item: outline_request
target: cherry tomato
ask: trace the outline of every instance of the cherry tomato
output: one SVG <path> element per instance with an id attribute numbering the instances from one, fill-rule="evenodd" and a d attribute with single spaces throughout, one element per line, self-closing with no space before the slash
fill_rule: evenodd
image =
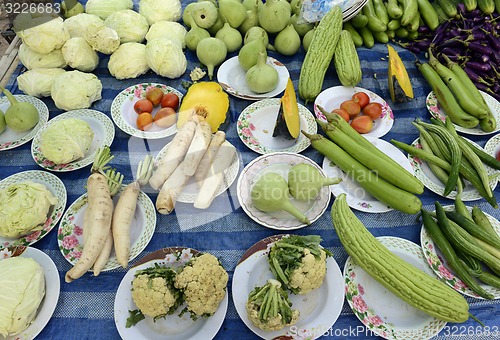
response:
<path id="1" fill-rule="evenodd" d="M 358 115 L 361 111 L 361 109 L 360 105 L 356 102 L 352 100 L 347 100 L 343 102 L 342 102 L 340 106 L 340 109 L 344 110 L 348 113 L 350 118 L 352 119 Z"/>
<path id="2" fill-rule="evenodd" d="M 161 102 L 161 106 L 162 108 L 167 107 L 169 107 L 175 110 L 177 110 L 177 109 L 179 105 L 179 97 L 174 93 L 167 93 L 163 95 Z"/>
<path id="3" fill-rule="evenodd" d="M 352 100 L 358 103 L 362 110 L 370 101 L 370 99 L 369 97 L 366 93 L 362 92 L 357 92 L 359 93 L 355 93 L 352 97 Z"/>
<path id="4" fill-rule="evenodd" d="M 349 122 L 350 118 L 349 113 L 342 109 L 335 109 L 331 111 L 333 112 L 331 113 L 335 113 L 339 115 L 347 121 L 345 122 Z"/>
<path id="5" fill-rule="evenodd" d="M 363 110 L 363 113 L 373 119 L 379 119 L 382 113 L 382 107 L 380 103 L 373 102 L 368 104 L 367 104 Z"/>
<path id="6" fill-rule="evenodd" d="M 176 116 L 176 112 L 173 108 L 169 107 L 164 107 L 157 112 L 154 117 L 154 123 L 158 126 L 163 128 L 167 128 L 171 126 L 176 123 L 177 118 Z"/>
<path id="7" fill-rule="evenodd" d="M 137 114 L 140 114 L 145 112 L 150 113 L 153 111 L 153 105 L 149 100 L 145 99 L 139 99 L 134 105 L 134 109 Z"/>
<path id="8" fill-rule="evenodd" d="M 143 131 L 150 129 L 152 127 L 153 119 L 153 115 L 152 117 L 151 113 L 145 112 L 140 114 L 139 114 L 136 121 L 137 128 Z"/>

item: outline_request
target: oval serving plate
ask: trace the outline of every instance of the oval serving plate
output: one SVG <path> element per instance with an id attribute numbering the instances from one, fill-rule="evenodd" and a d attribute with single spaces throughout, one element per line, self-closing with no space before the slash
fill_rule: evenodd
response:
<path id="1" fill-rule="evenodd" d="M 81 255 L 83 247 L 83 222 L 85 211 L 88 207 L 87 200 L 87 194 L 83 194 L 66 211 L 60 223 L 57 238 L 59 249 L 66 260 L 74 266 Z M 134 259 L 143 251 L 150 241 L 154 233 L 156 225 L 156 212 L 153 204 L 150 198 L 145 193 L 141 191 L 138 197 L 138 203 L 130 229 L 130 248 L 129 263 Z M 120 267 L 115 255 L 114 249 L 111 254 L 107 263 L 102 271 L 111 270 Z M 119 196 L 120 192 L 113 198 L 115 206 Z"/>
<path id="2" fill-rule="evenodd" d="M 323 113 L 319 110 L 318 105 L 329 112 L 339 107 L 343 101 L 351 99 L 354 94 L 358 92 L 365 92 L 369 97 L 371 102 L 376 102 L 382 104 L 382 113 L 380 117 L 372 122 L 374 122 L 372 130 L 363 136 L 377 137 L 381 137 L 388 133 L 394 124 L 394 118 L 393 111 L 385 100 L 375 93 L 369 90 L 358 87 L 353 87 L 335 86 L 337 87 L 332 87 L 325 90 L 320 93 L 315 100 L 314 105 L 314 112 L 317 118 L 326 123 L 326 118 Z"/>
<path id="3" fill-rule="evenodd" d="M 219 68 L 217 74 L 217 80 L 223 89 L 228 93 L 239 98 L 249 100 L 257 100 L 274 97 L 278 95 L 285 90 L 288 79 L 290 76 L 286 66 L 274 58 L 268 56 L 267 64 L 275 68 L 278 72 L 279 80 L 277 87 L 272 91 L 260 94 L 252 91 L 247 86 L 245 77 L 247 72 L 240 66 L 237 55 L 225 61 Z"/>
<path id="4" fill-rule="evenodd" d="M 31 153 L 34 160 L 39 166 L 50 171 L 65 172 L 76 170 L 93 163 L 96 154 L 100 147 L 105 145 L 110 146 L 113 141 L 115 135 L 115 131 L 113 123 L 109 117 L 102 112 L 88 109 L 81 109 L 79 110 L 73 110 L 59 115 L 52 119 L 38 132 L 33 141 L 31 148 Z M 40 148 L 41 139 L 41 135 L 52 123 L 68 118 L 78 118 L 87 122 L 94 133 L 94 137 L 89 150 L 82 159 L 79 159 L 69 163 L 63 164 L 57 164 L 45 158 Z"/>
<path id="5" fill-rule="evenodd" d="M 28 328 L 18 334 L 6 338 L 1 336 L 0 339 L 7 340 L 28 340 L 35 339 L 37 335 L 41 332 L 50 320 L 53 314 L 59 299 L 60 291 L 60 280 L 58 270 L 56 266 L 50 257 L 42 251 L 38 249 L 30 247 L 13 247 L 0 250 L 0 261 L 11 256 L 19 256 L 33 259 L 43 268 L 45 280 L 45 295 L 40 305 L 35 318 Z"/>
<path id="6" fill-rule="evenodd" d="M 146 91 L 152 87 L 157 87 L 162 89 L 164 93 L 174 93 L 179 97 L 179 101 L 182 101 L 183 95 L 177 90 L 167 85 L 154 83 L 141 83 L 129 87 L 121 91 L 114 99 L 111 105 L 111 116 L 116 125 L 123 131 L 129 135 L 145 139 L 155 139 L 164 138 L 172 135 L 177 132 L 177 126 L 175 124 L 168 128 L 161 128 L 158 126 L 153 124 L 149 130 L 145 131 L 139 130 L 136 125 L 137 114 L 134 110 L 134 104 L 140 99 L 144 99 L 146 96 Z M 153 115 L 162 107 L 158 106 L 153 109 Z"/>
<path id="7" fill-rule="evenodd" d="M 43 101 L 35 97 L 24 95 L 13 95 L 19 102 L 28 102 L 32 104 L 37 108 L 39 115 L 39 120 L 35 127 L 25 132 L 16 132 L 8 128 L 0 134 L 0 151 L 12 149 L 22 145 L 33 139 L 38 132 L 45 124 L 49 118 L 49 110 Z M 0 108 L 4 113 L 10 105 L 7 98 L 4 96 L 0 98 Z"/>
<path id="8" fill-rule="evenodd" d="M 0 182 L 0 189 L 3 189 L 12 184 L 27 181 L 31 181 L 45 185 L 50 192 L 58 199 L 56 205 L 49 210 L 49 215 L 46 221 L 40 230 L 35 231 L 28 235 L 18 238 L 5 238 L 0 236 L 0 250 L 4 248 L 15 246 L 28 246 L 33 244 L 40 240 L 52 230 L 62 217 L 67 201 L 67 191 L 63 182 L 57 177 L 55 175 L 45 171 L 34 170 L 30 170 L 11 175 Z"/>
<path id="9" fill-rule="evenodd" d="M 293 307 L 301 312 L 297 323 L 278 331 L 264 331 L 254 326 L 247 316 L 246 305 L 249 293 L 257 286 L 263 286 L 268 279 L 273 278 L 267 260 L 267 255 L 272 244 L 286 235 L 275 235 L 257 242 L 244 253 L 234 271 L 232 289 L 232 295 L 236 309 L 241 319 L 250 330 L 263 339 L 295 339 L 294 335 L 297 336 L 297 330 L 300 330 L 300 339 L 315 339 L 324 335 L 336 322 L 342 309 L 344 298 L 343 278 L 339 266 L 333 257 L 328 257 L 326 262 L 327 272 L 323 284 L 318 288 L 304 295 L 288 294 Z"/>
<path id="10" fill-rule="evenodd" d="M 238 135 L 244 144 L 252 150 L 260 154 L 264 154 L 278 151 L 285 152 L 294 152 L 299 153 L 306 149 L 310 144 L 310 140 L 301 133 L 296 140 L 289 140 L 281 136 L 273 137 L 273 132 L 280 105 L 280 99 L 274 98 L 272 99 L 267 99 L 256 102 L 246 107 L 239 116 L 237 123 L 237 131 Z M 298 103 L 301 129 L 311 134 L 317 134 L 317 124 L 313 115 L 307 108 Z"/>
<path id="11" fill-rule="evenodd" d="M 279 230 L 290 230 L 302 228 L 307 226 L 285 211 L 279 211 L 266 213 L 255 208 L 252 202 L 250 195 L 251 189 L 254 183 L 264 174 L 268 172 L 275 172 L 287 179 L 289 169 L 296 164 L 306 163 L 314 166 L 324 175 L 323 170 L 314 162 L 308 158 L 299 154 L 283 152 L 276 152 L 263 155 L 255 159 L 245 167 L 239 177 L 237 185 L 237 193 L 239 202 L 246 214 L 257 223 L 269 228 Z M 312 224 L 315 221 L 324 213 L 328 206 L 331 196 L 329 187 L 323 187 L 318 196 L 314 201 L 298 201 L 292 198 L 291 201 L 298 209 L 304 213 Z"/>
<path id="12" fill-rule="evenodd" d="M 379 201 L 368 193 L 357 183 L 349 177 L 339 168 L 335 164 L 325 157 L 323 161 L 322 167 L 328 177 L 339 177 L 344 180 L 336 186 L 330 186 L 333 195 L 336 196 L 345 192 L 348 205 L 352 208 L 361 211 L 373 213 L 380 213 L 394 210 L 385 204 Z M 411 173 L 414 173 L 413 168 L 405 155 L 397 148 L 391 144 L 381 139 L 365 136 L 365 138 Z"/>
<path id="13" fill-rule="evenodd" d="M 212 339 L 218 332 L 224 321 L 228 306 L 228 294 L 227 291 L 215 314 L 208 318 L 198 318 L 195 322 L 190 318 L 189 313 L 185 313 L 182 317 L 178 317 L 177 312 L 164 318 L 157 319 L 155 323 L 152 318 L 147 316 L 135 325 L 128 328 L 126 326 L 126 321 L 129 316 L 129 311 L 137 309 L 131 294 L 131 283 L 137 270 L 139 270 L 151 267 L 155 264 L 174 267 L 181 266 L 192 258 L 198 251 L 193 249 L 182 247 L 172 247 L 158 250 L 148 255 L 139 261 L 137 265 L 130 269 L 123 278 L 118 288 L 114 302 L 114 315 L 116 327 L 122 339 L 127 340 L 143 339 L 160 340 L 173 340 L 182 339 L 201 340 Z M 177 310 L 180 312 L 182 306 Z"/>
<path id="14" fill-rule="evenodd" d="M 422 226 L 420 236 L 422 250 L 427 260 L 427 262 L 430 267 L 438 277 L 441 280 L 460 293 L 472 297 L 480 299 L 484 299 L 471 290 L 461 279 L 457 277 L 454 271 L 450 267 L 439 248 L 435 244 L 426 230 L 424 226 Z M 484 290 L 493 295 L 495 299 L 500 299 L 500 289 L 481 283 L 479 284 Z M 499 236 L 500 234 L 500 222 L 490 215 L 485 213 L 488 219 Z M 454 206 L 442 206 L 445 210 L 450 211 L 454 210 Z M 468 207 L 470 212 L 473 208 Z"/>
<path id="15" fill-rule="evenodd" d="M 348 256 L 343 273 L 346 290 L 346 299 L 355 315 L 370 331 L 385 339 L 403 339 L 407 340 L 428 339 L 436 335 L 446 326 L 446 322 L 431 316 L 411 306 L 389 291 L 356 264 L 352 258 Z M 408 240 L 396 237 L 377 237 L 377 239 L 393 253 L 412 265 L 422 270 L 431 276 L 436 277 L 429 267 L 420 246 Z"/>
<path id="16" fill-rule="evenodd" d="M 440 181 L 432 172 L 427 163 L 412 155 L 408 155 L 408 158 L 414 170 L 415 176 L 423 183 L 426 188 L 439 195 L 442 196 L 445 187 Z M 461 195 L 461 199 L 464 201 L 474 201 L 483 198 L 475 188 L 467 181 L 465 181 L 465 186 Z M 498 181 L 497 176 L 493 176 L 494 172 L 492 168 L 486 166 L 485 168 L 490 178 L 490 186 L 493 191 L 497 185 Z M 454 190 L 445 198 L 454 199 L 456 196 L 458 191 Z M 415 147 L 421 148 L 418 137 L 411 145 Z M 482 148 L 480 146 L 472 141 L 468 140 L 470 142 L 478 148 Z"/>
<path id="17" fill-rule="evenodd" d="M 500 119 L 500 102 L 490 95 L 482 91 L 479 91 L 485 100 L 492 113 L 497 121 L 497 125 L 495 130 L 491 132 L 486 132 L 482 130 L 479 126 L 472 128 L 465 128 L 458 125 L 454 124 L 456 130 L 465 134 L 474 135 L 485 135 L 493 133 L 500 131 L 500 124 L 498 123 Z M 441 108 L 433 91 L 431 91 L 428 95 L 426 99 L 426 105 L 428 110 L 433 117 L 445 121 L 446 116 L 444 112 Z"/>

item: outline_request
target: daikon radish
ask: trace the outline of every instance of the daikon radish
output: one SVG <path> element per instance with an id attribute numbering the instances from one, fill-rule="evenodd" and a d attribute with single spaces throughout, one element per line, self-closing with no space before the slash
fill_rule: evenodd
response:
<path id="1" fill-rule="evenodd" d="M 186 175 L 185 166 L 187 161 L 183 161 L 175 170 L 170 177 L 166 180 L 161 189 L 157 197 L 156 204 L 157 211 L 162 214 L 168 214 L 172 212 L 175 207 L 178 195 L 181 193 L 184 187 L 191 176 Z"/>
<path id="2" fill-rule="evenodd" d="M 197 126 L 195 133 L 188 150 L 185 156 L 184 162 L 185 164 L 183 168 L 187 176 L 193 176 L 197 169 L 198 165 L 206 152 L 212 138 L 211 127 L 209 123 L 205 121 L 200 121 Z"/>
<path id="3" fill-rule="evenodd" d="M 94 276 L 98 276 L 102 270 L 106 265 L 108 262 L 111 252 L 113 248 L 113 236 L 110 228 L 107 236 L 105 244 L 99 255 L 96 260 L 93 266 L 93 272 Z"/>
<path id="4" fill-rule="evenodd" d="M 147 184 L 151 176 L 153 165 L 153 158 L 147 155 L 144 160 L 139 163 L 137 171 L 137 179 L 126 186 L 122 192 L 114 210 L 111 228 L 117 260 L 123 268 L 126 268 L 128 264 L 130 252 L 130 234 L 132 222 L 136 211 L 138 197 L 141 191 L 141 185 Z"/>
<path id="5" fill-rule="evenodd" d="M 206 176 L 202 183 L 194 203 L 194 207 L 200 209 L 205 209 L 209 207 L 215 197 L 220 184 L 224 181 L 224 174 L 226 169 L 229 168 L 236 153 L 236 148 L 227 141 L 225 141 L 220 147 L 215 158 L 214 159 Z"/>
<path id="6" fill-rule="evenodd" d="M 208 148 L 203 157 L 198 165 L 196 172 L 194 176 L 198 185 L 201 186 L 202 182 L 205 178 L 219 149 L 221 145 L 225 140 L 225 133 L 222 131 L 217 131 L 214 135 L 210 143 Z"/>
<path id="7" fill-rule="evenodd" d="M 83 232 L 83 245 L 85 245 L 89 236 L 91 232 L 92 224 L 91 225 L 92 212 L 88 204 L 85 210 L 82 226 Z M 89 199 L 87 199 L 88 203 Z"/>
<path id="8" fill-rule="evenodd" d="M 150 186 L 155 190 L 159 190 L 165 182 L 183 160 L 194 136 L 197 124 L 194 120 L 190 120 L 183 125 L 176 134 L 169 145 L 165 155 L 157 165 L 155 170 L 149 181 Z"/>

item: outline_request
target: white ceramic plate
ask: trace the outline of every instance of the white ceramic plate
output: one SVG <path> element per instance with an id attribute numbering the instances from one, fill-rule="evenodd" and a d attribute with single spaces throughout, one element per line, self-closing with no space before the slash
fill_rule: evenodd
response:
<path id="1" fill-rule="evenodd" d="M 499 154 L 500 150 L 500 134 L 498 134 L 489 139 L 485 145 L 484 150 L 487 153 L 493 157 L 495 157 Z"/>
<path id="2" fill-rule="evenodd" d="M 258 242 L 245 252 L 235 269 L 233 277 L 232 294 L 236 309 L 240 317 L 247 327 L 260 337 L 264 339 L 276 339 L 280 337 L 295 339 L 315 339 L 322 336 L 335 324 L 341 312 L 344 300 L 344 291 L 342 274 L 338 265 L 333 257 L 327 257 L 327 270 L 325 279 L 322 285 L 318 288 L 305 295 L 288 294 L 293 308 L 299 310 L 300 316 L 296 324 L 278 331 L 265 331 L 255 327 L 248 318 L 245 306 L 250 292 L 257 286 L 263 286 L 269 278 L 273 278 L 267 259 L 271 245 L 285 235 L 276 235 L 264 239 Z"/>
<path id="3" fill-rule="evenodd" d="M 456 130 L 463 133 L 471 135 L 485 135 L 493 133 L 500 131 L 500 123 L 498 123 L 500 119 L 500 103 L 495 98 L 488 94 L 482 91 L 480 92 L 497 121 L 497 127 L 494 131 L 490 132 L 485 132 L 478 126 L 474 128 L 465 128 L 458 125 L 454 124 Z M 432 116 L 441 120 L 444 121 L 446 116 L 444 112 L 438 103 L 433 90 L 428 95 L 426 99 L 426 104 L 427 108 Z"/>
<path id="4" fill-rule="evenodd" d="M 444 282 L 457 291 L 465 295 L 480 299 L 484 299 L 472 291 L 461 279 L 457 277 L 454 271 L 450 267 L 439 248 L 435 244 L 426 230 L 424 226 L 422 226 L 420 235 L 421 245 L 424 254 L 428 264 L 437 276 Z M 493 295 L 494 295 L 495 299 L 500 299 L 500 289 L 481 283 L 480 286 Z M 490 215 L 485 213 L 496 232 L 500 235 L 500 222 Z M 443 209 L 450 211 L 454 210 L 454 206 L 444 206 Z M 471 212 L 472 208 L 468 207 Z"/>
<path id="5" fill-rule="evenodd" d="M 445 186 L 441 182 L 432 172 L 427 163 L 412 155 L 408 155 L 408 158 L 414 170 L 415 176 L 423 183 L 426 188 L 439 195 L 443 196 Z M 467 181 L 465 181 L 465 185 L 460 198 L 464 201 L 474 201 L 483 198 L 472 185 Z M 490 177 L 490 186 L 493 191 L 497 185 L 498 180 L 496 176 L 491 176 L 494 174 L 494 170 L 486 165 L 485 169 Z M 457 192 L 454 190 L 445 198 L 454 199 L 456 196 Z M 421 149 L 418 137 L 411 145 Z M 480 149 L 481 147 L 472 141 L 467 140 Z"/>
<path id="6" fill-rule="evenodd" d="M 217 74 L 217 79 L 222 88 L 228 93 L 239 98 L 249 100 L 257 100 L 274 97 L 284 91 L 290 75 L 285 65 L 272 57 L 268 57 L 267 64 L 272 66 L 277 70 L 279 78 L 279 82 L 276 88 L 272 91 L 262 94 L 256 93 L 249 89 L 246 83 L 246 71 L 240 66 L 237 55 L 225 61 L 219 68 Z"/>
<path id="7" fill-rule="evenodd" d="M 162 128 L 154 124 L 148 131 L 142 131 L 138 129 L 136 124 L 137 114 L 134 110 L 134 104 L 140 99 L 144 99 L 146 95 L 146 91 L 152 87 L 157 87 L 162 89 L 164 93 L 174 92 L 179 98 L 180 102 L 183 96 L 179 91 L 166 85 L 154 83 L 141 83 L 129 87 L 120 92 L 114 99 L 111 106 L 111 115 L 114 122 L 121 130 L 130 135 L 145 139 L 157 139 L 171 136 L 177 132 L 177 128 L 175 124 L 168 128 Z M 154 115 L 160 108 L 160 106 L 156 106 L 153 110 L 152 114 Z"/>
<path id="8" fill-rule="evenodd" d="M 351 19 L 357 14 L 361 11 L 362 7 L 365 5 L 368 0 L 361 0 L 352 5 L 347 10 L 343 11 L 343 21 L 345 22 Z"/>
<path id="9" fill-rule="evenodd" d="M 349 16 L 354 10 L 357 14 L 357 9 L 361 9 L 361 8 L 368 0 L 342 0 L 338 1 L 332 2 L 327 2 L 305 1 L 302 10 L 304 18 L 307 22 L 318 22 L 321 18 L 331 6 L 335 5 L 339 6 L 342 10 L 344 22 L 349 20 Z"/>
<path id="10" fill-rule="evenodd" d="M 65 172 L 79 169 L 93 163 L 97 151 L 104 145 L 110 146 L 113 141 L 115 135 L 115 131 L 113 123 L 110 118 L 103 113 L 98 111 L 87 109 L 80 109 L 67 112 L 59 115 L 52 119 L 38 132 L 33 141 L 31 148 L 31 153 L 34 160 L 39 166 L 50 171 Z M 66 164 L 57 164 L 45 158 L 40 149 L 41 135 L 52 123 L 68 118 L 78 118 L 87 122 L 94 133 L 93 141 L 89 150 L 83 158 Z"/>
<path id="11" fill-rule="evenodd" d="M 60 280 L 58 270 L 51 258 L 42 251 L 28 246 L 20 255 L 18 248 L 15 254 L 10 253 L 7 248 L 1 251 L 0 261 L 6 257 L 15 256 L 19 256 L 33 259 L 43 268 L 45 280 L 45 295 L 40 305 L 36 316 L 30 326 L 20 333 L 16 335 L 5 338 L 0 335 L 0 339 L 4 340 L 30 340 L 35 338 L 44 328 L 51 318 L 58 302 L 60 291 Z"/>
<path id="12" fill-rule="evenodd" d="M 294 152 L 299 153 L 307 148 L 310 144 L 310 140 L 301 133 L 296 140 L 288 140 L 281 136 L 273 137 L 273 133 L 280 105 L 280 99 L 266 99 L 254 103 L 246 107 L 239 116 L 237 123 L 237 133 L 244 144 L 252 150 L 260 154 L 263 154 L 280 151 L 285 152 Z M 317 124 L 313 115 L 307 108 L 298 103 L 301 129 L 311 134 L 317 133 Z"/>
<path id="13" fill-rule="evenodd" d="M 445 326 L 446 322 L 431 316 L 409 305 L 380 284 L 361 268 L 349 257 L 346 262 L 343 273 L 346 287 L 346 298 L 355 315 L 370 331 L 383 338 L 390 339 L 403 339 L 407 340 L 428 339 L 438 334 Z M 412 265 L 422 270 L 431 276 L 436 277 L 427 264 L 421 248 L 416 244 L 405 239 L 394 237 L 377 237 L 377 239 L 393 253 Z"/>
<path id="14" fill-rule="evenodd" d="M 224 179 L 220 185 L 217 191 L 216 196 L 221 194 L 228 189 L 231 185 L 236 179 L 238 175 L 240 166 L 240 160 L 237 151 L 234 156 L 230 166 L 225 170 L 224 175 Z M 199 188 L 197 183 L 193 177 L 191 177 L 177 198 L 177 202 L 188 203 L 194 203 L 199 192 Z M 166 154 L 168 147 L 170 143 L 163 147 L 160 151 L 156 157 L 155 163 L 158 163 Z"/>
<path id="15" fill-rule="evenodd" d="M 394 210 L 378 200 L 368 193 L 357 183 L 349 177 L 338 167 L 331 161 L 325 157 L 322 164 L 322 167 L 328 177 L 340 177 L 344 180 L 336 186 L 330 186 L 331 191 L 335 197 L 342 193 L 345 193 L 348 205 L 354 209 L 366 212 L 375 213 L 380 213 Z M 370 137 L 365 135 L 365 138 L 368 140 L 380 150 L 389 156 L 404 168 L 413 174 L 414 172 L 410 163 L 406 156 L 397 148 L 390 143 L 380 139 Z"/>
<path id="16" fill-rule="evenodd" d="M 37 98 L 25 95 L 13 95 L 19 102 L 28 102 L 33 104 L 37 108 L 39 115 L 39 121 L 35 127 L 25 132 L 16 132 L 7 127 L 0 135 L 0 151 L 12 149 L 28 142 L 35 137 L 37 133 L 49 119 L 49 111 L 44 102 Z M 0 108 L 4 113 L 10 105 L 10 104 L 5 96 L 1 96 L 0 99 Z"/>
<path id="17" fill-rule="evenodd" d="M 52 230 L 59 221 L 65 209 L 67 198 L 67 192 L 64 184 L 57 176 L 45 171 L 32 170 L 28 171 L 20 172 L 3 179 L 0 183 L 0 191 L 12 184 L 27 181 L 31 181 L 45 185 L 48 190 L 58 199 L 56 205 L 49 210 L 49 216 L 46 221 L 41 230 L 35 231 L 28 235 L 18 238 L 10 238 L 0 237 L 0 250 L 7 247 L 16 246 L 28 246 L 33 244 L 40 240 Z"/>
<path id="18" fill-rule="evenodd" d="M 317 97 L 314 103 L 314 112 L 317 118 L 326 123 L 326 118 L 320 110 L 319 111 L 318 105 L 329 112 L 340 107 L 342 102 L 351 99 L 354 94 L 358 92 L 365 92 L 369 97 L 371 102 L 376 102 L 382 104 L 382 113 L 380 118 L 374 120 L 374 122 L 372 130 L 363 136 L 377 137 L 381 137 L 388 133 L 394 124 L 394 116 L 392 110 L 386 101 L 382 99 L 379 95 L 369 90 L 357 87 L 353 87 L 336 86 L 327 89 L 321 92 Z"/>
<path id="19" fill-rule="evenodd" d="M 60 223 L 57 237 L 59 249 L 66 260 L 74 266 L 81 255 L 83 247 L 83 220 L 85 211 L 87 208 L 87 193 L 77 199 L 66 211 Z M 138 203 L 130 229 L 130 239 L 131 245 L 130 249 L 129 262 L 135 258 L 146 248 L 154 233 L 156 225 L 156 212 L 153 204 L 151 200 L 142 190 L 138 198 Z M 121 266 L 117 261 L 114 250 L 113 249 L 110 257 L 103 271 L 114 269 Z M 113 199 L 115 206 L 120 194 L 120 192 Z"/>
<path id="20" fill-rule="evenodd" d="M 244 168 L 238 180 L 237 187 L 237 192 L 239 203 L 247 215 L 256 222 L 268 228 L 280 230 L 291 230 L 306 227 L 307 225 L 303 223 L 287 212 L 283 211 L 279 211 L 266 213 L 255 208 L 250 197 L 251 190 L 255 182 L 264 174 L 268 172 L 274 172 L 280 174 L 286 180 L 288 176 L 288 172 L 293 165 L 303 163 L 309 164 L 314 166 L 324 175 L 323 170 L 314 162 L 308 158 L 299 154 L 283 152 L 278 152 L 263 155 L 255 159 Z M 323 187 L 315 201 L 299 201 L 291 198 L 291 203 L 307 216 L 311 224 L 315 221 L 324 213 L 328 206 L 331 196 L 329 187 Z"/>
<path id="21" fill-rule="evenodd" d="M 197 251 L 192 249 L 180 247 L 176 247 L 159 250 L 147 256 L 140 261 L 140 264 L 130 269 L 123 278 L 119 286 L 115 297 L 114 308 L 114 312 L 115 324 L 122 339 L 127 340 L 145 339 L 156 340 L 176 340 L 180 339 L 201 340 L 212 339 L 216 335 L 224 321 L 228 305 L 228 293 L 226 292 L 225 296 L 221 302 L 218 309 L 214 315 L 208 318 L 198 318 L 195 322 L 190 318 L 189 313 L 185 313 L 181 318 L 177 316 L 184 306 L 180 306 L 178 310 L 173 314 L 160 319 L 154 322 L 152 318 L 148 316 L 134 326 L 127 328 L 125 327 L 126 321 L 129 316 L 129 311 L 137 309 L 131 294 L 131 283 L 137 270 L 139 270 L 151 267 L 156 263 L 162 265 L 175 267 L 181 265 L 189 260 Z"/>

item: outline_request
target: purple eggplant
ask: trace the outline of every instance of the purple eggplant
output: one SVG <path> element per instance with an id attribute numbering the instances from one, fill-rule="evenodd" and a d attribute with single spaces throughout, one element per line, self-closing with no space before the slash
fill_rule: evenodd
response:
<path id="1" fill-rule="evenodd" d="M 467 62 L 467 67 L 468 67 L 480 72 L 488 72 L 490 69 L 491 71 L 491 66 L 487 63 L 483 63 L 479 62 L 478 62 L 471 61 Z"/>
<path id="2" fill-rule="evenodd" d="M 483 54 L 488 54 L 488 55 L 493 53 L 492 49 L 489 47 L 473 41 L 474 42 L 471 42 L 465 43 L 466 46 L 475 51 L 479 52 Z"/>

